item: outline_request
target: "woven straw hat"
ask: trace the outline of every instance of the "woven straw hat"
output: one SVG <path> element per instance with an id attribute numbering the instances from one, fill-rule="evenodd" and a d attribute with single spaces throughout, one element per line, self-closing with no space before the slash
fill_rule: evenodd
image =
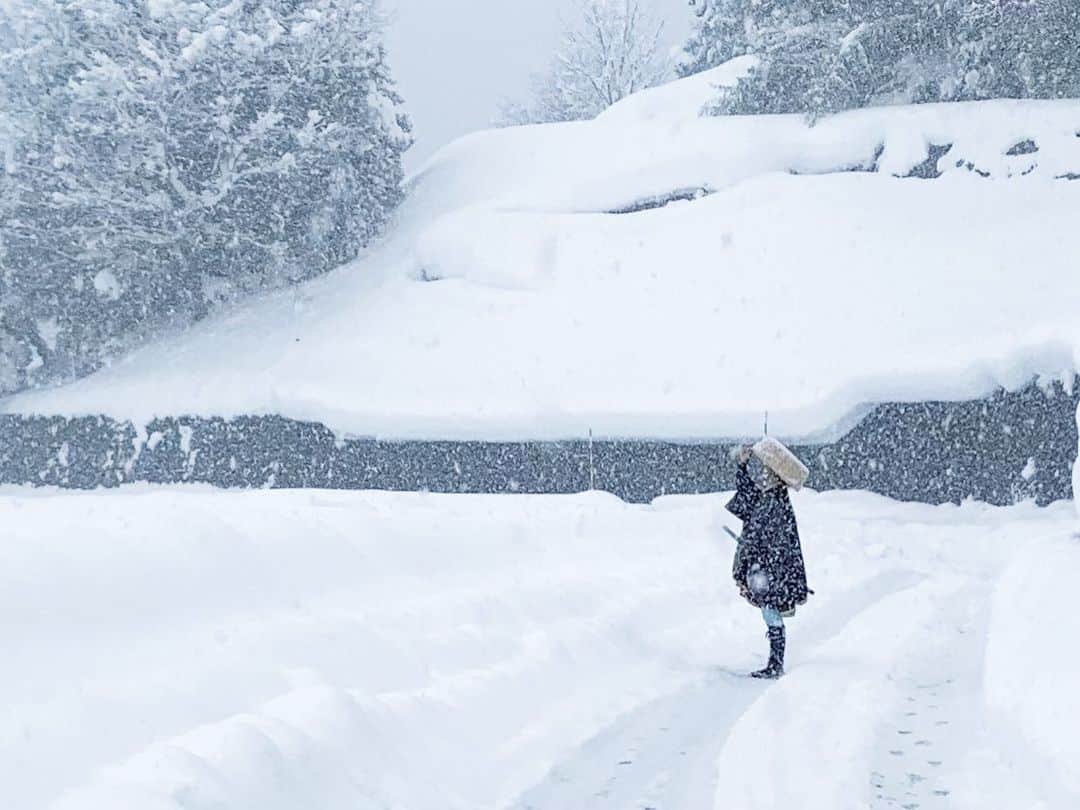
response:
<path id="1" fill-rule="evenodd" d="M 796 490 L 801 489 L 809 475 L 809 470 L 806 465 L 795 456 L 788 448 L 775 438 L 765 437 L 755 444 L 752 449 L 755 456 L 767 467 L 775 473 L 790 487 Z"/>

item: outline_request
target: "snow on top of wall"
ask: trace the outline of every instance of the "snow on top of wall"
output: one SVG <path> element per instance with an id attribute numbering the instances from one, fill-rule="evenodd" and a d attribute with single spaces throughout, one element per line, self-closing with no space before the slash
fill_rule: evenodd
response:
<path id="1" fill-rule="evenodd" d="M 143 421 L 155 415 L 277 413 L 357 435 L 466 438 L 555 438 L 596 434 L 684 438 L 756 434 L 766 408 L 776 432 L 794 437 L 826 429 L 866 401 L 976 398 L 1001 385 L 1018 388 L 1035 375 L 1070 376 L 1080 365 L 1080 278 L 1073 258 L 1080 254 L 1080 182 L 1058 179 L 1080 173 L 1080 101 L 1006 101 L 871 109 L 836 115 L 811 126 L 800 116 L 701 118 L 696 113 L 724 76 L 683 80 L 628 100 L 591 122 L 482 131 L 447 146 L 415 177 L 394 234 L 361 260 L 302 287 L 270 295 L 126 357 L 98 374 L 59 389 L 26 393 L 2 403 L 6 412 L 101 413 Z M 603 213 L 690 189 L 698 198 L 627 216 Z"/>

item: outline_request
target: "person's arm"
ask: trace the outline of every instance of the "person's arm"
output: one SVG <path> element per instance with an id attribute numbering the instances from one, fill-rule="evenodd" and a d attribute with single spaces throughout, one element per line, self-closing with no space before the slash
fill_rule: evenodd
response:
<path id="1" fill-rule="evenodd" d="M 748 521 L 752 515 L 762 494 L 750 475 L 747 465 L 749 458 L 748 448 L 741 448 L 737 459 L 738 463 L 736 474 L 736 494 L 726 506 L 727 510 L 744 522 Z"/>

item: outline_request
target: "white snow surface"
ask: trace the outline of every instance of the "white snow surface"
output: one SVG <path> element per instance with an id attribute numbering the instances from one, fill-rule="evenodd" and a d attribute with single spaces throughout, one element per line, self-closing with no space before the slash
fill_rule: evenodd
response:
<path id="1" fill-rule="evenodd" d="M 1080 561 L 1072 506 L 903 505 L 863 493 L 794 494 L 814 598 L 788 624 L 788 674 L 772 685 L 737 676 L 765 660 L 764 624 L 730 583 L 732 544 L 721 528 L 739 524 L 722 510 L 725 495 L 664 498 L 646 506 L 627 505 L 610 496 L 451 496 L 354 492 L 248 491 L 133 486 L 94 494 L 6 488 L 0 492 L 0 604 L 6 651 L 0 673 L 0 790 L 3 806 L 25 810 L 300 810 L 661 807 L 670 810 L 858 810 L 901 806 L 1061 810 L 1080 806 L 1080 701 L 1071 687 L 1080 675 L 1073 579 Z"/>
<path id="2" fill-rule="evenodd" d="M 108 414 L 144 423 L 153 416 L 273 414 L 323 422 L 340 433 L 405 438 L 563 438 L 595 434 L 679 439 L 757 434 L 766 409 L 776 432 L 792 438 L 826 430 L 865 403 L 889 400 L 962 399 L 1020 386 L 1035 376 L 1070 377 L 1080 366 L 1079 182 L 1057 178 L 1080 173 L 1080 101 L 1007 101 L 867 109 L 826 118 L 812 126 L 798 116 L 701 118 L 698 111 L 713 92 L 747 67 L 745 60 L 626 99 L 592 122 L 493 130 L 468 136 L 445 148 L 417 174 L 392 235 L 360 260 L 312 283 L 257 300 L 181 335 L 157 342 L 70 386 L 19 395 L 0 404 L 8 412 Z M 706 196 L 635 214 L 605 214 L 646 198 L 697 189 Z M 938 162 L 939 179 L 904 178 L 933 144 L 953 146 Z M 1026 139 L 1038 145 L 1035 153 L 1006 155 Z M 877 173 L 844 171 L 875 162 Z"/>

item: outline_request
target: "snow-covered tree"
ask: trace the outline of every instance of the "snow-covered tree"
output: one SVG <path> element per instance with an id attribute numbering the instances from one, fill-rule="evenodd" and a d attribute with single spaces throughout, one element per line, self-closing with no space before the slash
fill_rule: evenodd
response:
<path id="1" fill-rule="evenodd" d="M 969 80 L 969 94 L 976 97 L 1080 98 L 1080 3 L 1075 0 L 1014 0 L 1010 2 L 994 2 L 990 0 L 968 0 L 972 10 L 967 21 L 967 40 L 975 44 L 979 59 Z"/>
<path id="2" fill-rule="evenodd" d="M 717 100 L 715 111 L 742 113 L 802 112 L 813 115 L 872 104 L 959 100 L 999 97 L 1064 97 L 1080 93 L 1080 4 L 1072 0 L 782 0 L 694 0 L 695 25 L 678 70 L 684 76 L 751 52 L 762 57 L 758 67 L 732 92 L 726 92 Z"/>
<path id="3" fill-rule="evenodd" d="M 731 39 L 726 51 L 761 55 L 760 65 L 731 93 L 726 93 L 719 103 L 720 112 L 804 112 L 816 114 L 888 101 L 912 101 L 928 95 L 927 88 L 946 79 L 956 68 L 942 57 L 951 57 L 946 44 L 956 4 L 948 0 L 854 0 L 842 3 L 825 0 L 732 0 L 706 8 L 696 37 L 707 43 L 711 32 Z M 691 40 L 687 52 L 690 57 L 705 55 L 710 60 L 724 55 L 724 50 L 713 44 L 714 57 Z M 727 20 L 721 29 L 709 22 L 719 16 Z"/>
<path id="4" fill-rule="evenodd" d="M 0 91 L 8 121 L 0 135 L 4 158 L 0 175 L 0 351 L 0 392 L 90 371 L 117 351 L 168 325 L 184 325 L 209 313 L 220 302 L 317 274 L 356 255 L 380 230 L 401 197 L 401 156 L 411 140 L 386 63 L 376 0 L 45 0 L 17 0 L 0 23 L 0 35 L 14 45 L 4 52 Z"/>
<path id="5" fill-rule="evenodd" d="M 509 124 L 546 123 L 590 119 L 628 95 L 660 83 L 669 77 L 671 70 L 661 44 L 663 25 L 649 14 L 638 0 L 578 0 L 578 19 L 564 27 L 559 46 L 548 70 L 535 78 L 532 98 L 526 103 L 508 102 L 503 108 L 500 123 Z"/>
<path id="6" fill-rule="evenodd" d="M 695 17 L 689 38 L 684 46 L 682 57 L 675 66 L 678 76 L 685 77 L 718 66 L 731 59 L 748 53 L 749 41 L 745 31 L 746 17 L 746 0 L 688 0 Z"/>

